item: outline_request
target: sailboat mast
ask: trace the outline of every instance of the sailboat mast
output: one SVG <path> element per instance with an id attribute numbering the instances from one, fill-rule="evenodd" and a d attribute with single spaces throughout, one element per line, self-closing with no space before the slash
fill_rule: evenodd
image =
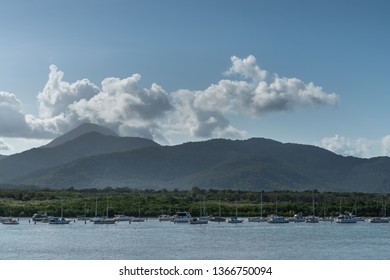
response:
<path id="1" fill-rule="evenodd" d="M 221 207 L 220 196 L 219 199 L 219 217 L 221 217 Z"/>
<path id="2" fill-rule="evenodd" d="M 106 194 L 106 216 L 108 219 L 108 194 Z"/>
<path id="3" fill-rule="evenodd" d="M 261 192 L 261 197 L 260 210 L 261 214 L 260 212 L 261 216 L 262 219 L 263 208 L 262 210 L 262 201 L 263 203 L 262 198 L 262 194 Z"/>
<path id="4" fill-rule="evenodd" d="M 98 198 L 96 193 L 95 206 L 95 217 L 97 217 L 97 202 Z"/>
<path id="5" fill-rule="evenodd" d="M 312 208 L 313 216 L 315 216 L 315 210 L 314 197 L 314 193 L 312 193 Z"/>
<path id="6" fill-rule="evenodd" d="M 63 216 L 63 199 L 61 196 L 61 219 Z"/>
<path id="7" fill-rule="evenodd" d="M 203 216 L 206 216 L 206 207 L 205 198 L 204 196 L 203 205 Z"/>

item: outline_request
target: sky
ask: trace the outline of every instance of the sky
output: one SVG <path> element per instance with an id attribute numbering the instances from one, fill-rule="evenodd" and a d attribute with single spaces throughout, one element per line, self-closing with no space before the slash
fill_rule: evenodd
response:
<path id="1" fill-rule="evenodd" d="M 9 155 L 44 144 L 84 122 L 90 122 L 106 126 L 123 136 L 138 136 L 152 139 L 165 146 L 214 138 L 243 139 L 262 137 L 284 142 L 316 145 L 342 155 L 363 157 L 390 156 L 390 129 L 388 123 L 390 116 L 390 68 L 390 1 L 303 0 L 293 1 L 282 0 L 182 1 L 116 0 L 18 1 L 0 0 L 0 154 Z"/>

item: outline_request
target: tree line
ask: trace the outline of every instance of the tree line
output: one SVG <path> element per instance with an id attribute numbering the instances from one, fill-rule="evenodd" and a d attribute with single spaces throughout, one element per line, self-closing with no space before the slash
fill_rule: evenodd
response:
<path id="1" fill-rule="evenodd" d="M 205 210 L 207 215 L 216 216 L 221 211 L 221 216 L 228 216 L 235 215 L 236 209 L 240 217 L 266 216 L 272 214 L 291 216 L 300 212 L 304 215 L 309 215 L 314 213 L 318 216 L 335 216 L 341 213 L 350 212 L 359 216 L 381 216 L 386 214 L 387 194 L 369 193 L 356 193 L 320 192 L 316 190 L 294 191 L 285 190 L 277 191 L 248 191 L 233 189 L 201 189 L 195 186 L 188 190 L 147 189 L 143 190 L 128 188 L 115 188 L 107 187 L 103 189 L 49 189 L 30 188 L 22 189 L 0 189 L 0 216 L 30 217 L 37 212 L 47 212 L 47 215 L 60 216 L 62 204 L 64 216 L 69 217 L 76 217 L 84 215 L 91 217 L 105 215 L 108 206 L 109 217 L 118 214 L 133 216 L 156 217 L 161 214 L 174 214 L 178 211 L 188 211 L 194 216 L 198 216 L 201 210 Z"/>

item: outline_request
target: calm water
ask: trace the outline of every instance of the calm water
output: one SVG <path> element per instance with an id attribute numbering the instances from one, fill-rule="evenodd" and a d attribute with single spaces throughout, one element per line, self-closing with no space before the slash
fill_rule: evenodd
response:
<path id="1" fill-rule="evenodd" d="M 94 225 L 93 223 L 77 221 L 68 225 L 29 224 L 27 220 L 21 220 L 19 225 L 0 225 L 0 259 L 14 259 L 18 260 L 29 259 L 92 260 L 147 259 L 246 259 L 305 260 L 318 259 L 322 260 L 333 259 L 363 260 L 376 259 L 390 259 L 390 224 L 371 224 L 367 222 L 359 222 L 355 224 L 339 224 L 327 222 L 321 222 L 317 224 L 293 223 L 276 225 L 265 223 L 251 223 L 245 222 L 241 224 L 211 223 L 204 225 L 176 224 L 169 222 L 160 222 L 156 220 L 149 220 L 143 223 L 130 223 L 123 222 L 113 225 Z"/>

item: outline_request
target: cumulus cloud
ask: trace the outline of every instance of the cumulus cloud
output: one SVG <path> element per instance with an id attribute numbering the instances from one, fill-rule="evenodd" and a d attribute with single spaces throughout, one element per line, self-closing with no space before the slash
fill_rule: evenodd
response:
<path id="1" fill-rule="evenodd" d="M 170 138 L 179 135 L 188 137 L 207 138 L 217 137 L 240 138 L 247 136 L 247 132 L 233 126 L 229 119 L 234 115 L 242 115 L 257 117 L 277 111 L 293 110 L 300 107 L 332 105 L 337 102 L 337 94 L 324 92 L 322 88 L 311 83 L 306 83 L 296 78 L 288 78 L 270 74 L 258 66 L 254 55 L 243 59 L 233 56 L 231 60 L 231 67 L 224 73 L 225 78 L 203 90 L 194 91 L 189 89 L 181 89 L 168 94 L 160 85 L 153 83 L 148 89 L 140 86 L 141 75 L 135 74 L 123 79 L 113 77 L 104 79 L 99 87 L 86 78 L 72 83 L 64 81 L 64 73 L 51 64 L 48 80 L 42 91 L 38 93 L 39 116 L 23 115 L 21 102 L 12 94 L 4 92 L 0 94 L 1 117 L 0 122 L 1 133 L 11 136 L 54 137 L 86 121 L 110 127 L 123 135 L 140 136 L 168 142 Z"/>
<path id="2" fill-rule="evenodd" d="M 46 119 L 51 118 L 66 113 L 70 105 L 83 99 L 89 99 L 91 98 L 100 92 L 99 88 L 88 80 L 84 79 L 71 84 L 67 82 L 63 81 L 63 72 L 58 70 L 55 65 L 51 65 L 50 68 L 49 78 L 42 92 L 39 93 L 37 97 L 39 102 L 40 116 L 41 118 Z"/>
<path id="3" fill-rule="evenodd" d="M 0 139 L 0 151 L 6 151 L 10 150 L 10 147 L 3 141 L 5 140 Z"/>
<path id="4" fill-rule="evenodd" d="M 335 153 L 346 156 L 354 156 L 364 158 L 369 158 L 377 156 L 390 156 L 390 135 L 387 135 L 378 140 L 364 138 L 350 139 L 346 137 L 339 135 L 333 135 L 335 136 L 323 138 L 318 145 Z"/>
<path id="5" fill-rule="evenodd" d="M 177 91 L 170 95 L 175 110 L 176 120 L 182 120 L 172 127 L 184 130 L 191 136 L 202 137 L 219 137 L 240 138 L 246 135 L 246 132 L 233 127 L 230 123 L 228 117 L 232 115 L 242 115 L 258 117 L 272 112 L 292 110 L 299 107 L 333 105 L 337 103 L 339 97 L 334 93 L 325 93 L 322 88 L 310 83 L 306 84 L 297 78 L 288 78 L 275 76 L 271 79 L 267 71 L 261 69 L 257 64 L 254 55 L 243 59 L 233 56 L 231 59 L 232 65 L 224 74 L 232 79 L 223 79 L 202 91 L 191 91 L 187 89 Z"/>
<path id="6" fill-rule="evenodd" d="M 30 128 L 25 121 L 25 117 L 22 111 L 22 104 L 20 100 L 16 98 L 14 94 L 4 91 L 0 91 L 0 130 L 1 136 L 7 136 L 11 137 L 21 135 L 25 136 L 30 134 Z"/>

